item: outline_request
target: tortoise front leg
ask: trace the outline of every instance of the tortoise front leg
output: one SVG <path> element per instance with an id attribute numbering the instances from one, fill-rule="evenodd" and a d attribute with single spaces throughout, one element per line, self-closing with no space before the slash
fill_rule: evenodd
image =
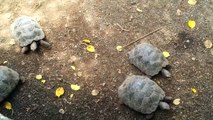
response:
<path id="1" fill-rule="evenodd" d="M 29 47 L 25 46 L 26 47 L 22 47 L 21 52 L 22 53 L 24 54 L 28 52 L 29 51 Z"/>
<path id="2" fill-rule="evenodd" d="M 41 45 L 47 48 L 50 48 L 51 45 L 49 45 L 51 44 L 46 41 L 42 40 L 40 40 L 40 45 Z"/>
<path id="3" fill-rule="evenodd" d="M 159 107 L 164 110 L 170 110 L 170 107 L 168 103 L 160 101 L 162 102 L 159 103 Z"/>
<path id="4" fill-rule="evenodd" d="M 169 78 L 170 76 L 171 78 L 171 74 L 167 69 L 163 68 L 161 71 L 161 74 L 164 76 Z"/>

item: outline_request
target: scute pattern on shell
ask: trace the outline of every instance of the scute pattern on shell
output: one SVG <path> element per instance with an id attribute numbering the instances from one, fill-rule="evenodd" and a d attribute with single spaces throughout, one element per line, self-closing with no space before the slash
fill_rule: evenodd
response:
<path id="1" fill-rule="evenodd" d="M 136 111 L 140 112 L 144 114 L 149 114 L 153 112 L 157 109 L 158 106 L 160 101 L 165 97 L 165 92 L 153 81 L 148 78 L 149 77 L 144 76 L 132 75 L 133 76 L 128 76 L 124 82 L 119 86 L 118 91 L 118 96 L 121 101 L 128 106 Z"/>
<path id="2" fill-rule="evenodd" d="M 159 73 L 163 67 L 167 66 L 169 64 L 167 59 L 163 56 L 162 52 L 157 48 L 151 45 L 152 44 L 145 43 L 143 43 L 138 45 L 129 52 L 129 57 L 130 63 L 134 65 L 138 68 L 143 72 L 148 75 L 153 76 Z"/>
<path id="3" fill-rule="evenodd" d="M 19 78 L 19 74 L 15 71 L 5 66 L 0 66 L 0 102 L 8 96 L 16 86 L 18 83 L 20 79 Z"/>
<path id="4" fill-rule="evenodd" d="M 38 41 L 44 38 L 45 37 L 44 33 L 41 28 L 39 24 L 38 25 L 37 21 L 30 17 L 26 16 L 23 16 L 18 18 L 12 23 L 11 27 L 11 31 L 14 38 L 19 42 L 20 46 L 24 47 L 25 46 L 29 45 L 30 44 L 34 41 Z"/>

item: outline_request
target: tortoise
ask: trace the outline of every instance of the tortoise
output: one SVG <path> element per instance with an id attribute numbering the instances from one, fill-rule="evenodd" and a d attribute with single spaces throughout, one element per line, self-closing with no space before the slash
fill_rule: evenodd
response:
<path id="1" fill-rule="evenodd" d="M 163 55 L 161 51 L 156 47 L 148 43 L 143 43 L 138 45 L 130 51 L 128 52 L 130 63 L 134 65 L 138 68 L 144 73 L 147 75 L 152 76 L 156 75 L 161 71 L 162 74 L 166 77 L 171 77 L 171 73 L 164 67 L 168 66 L 169 62 L 168 61 Z"/>
<path id="2" fill-rule="evenodd" d="M 159 87 L 156 83 L 146 76 L 132 75 L 130 76 L 128 76 L 123 83 L 119 86 L 118 91 L 118 96 L 121 102 L 123 103 L 134 110 L 139 112 L 143 114 L 151 114 L 159 107 L 162 109 L 167 110 L 171 109 L 168 103 L 172 101 L 172 97 L 168 96 L 165 96 L 165 92 L 163 91 L 161 87 Z"/>
<path id="3" fill-rule="evenodd" d="M 13 120 L 9 118 L 0 113 L 0 120 Z"/>
<path id="4" fill-rule="evenodd" d="M 25 52 L 29 51 L 29 47 L 30 45 L 30 50 L 35 51 L 38 47 L 37 43 L 39 43 L 45 47 L 50 47 L 50 44 L 46 41 L 42 40 L 45 38 L 45 35 L 39 24 L 38 24 L 36 20 L 35 21 L 32 17 L 26 16 L 20 16 L 22 17 L 18 17 L 11 25 L 11 32 L 16 41 L 17 41 L 22 48 L 21 52 L 23 53 L 27 53 Z"/>
<path id="5" fill-rule="evenodd" d="M 0 66 L 0 102 L 2 102 L 14 89 L 19 82 L 20 78 L 18 73 L 15 71 L 5 66 Z"/>

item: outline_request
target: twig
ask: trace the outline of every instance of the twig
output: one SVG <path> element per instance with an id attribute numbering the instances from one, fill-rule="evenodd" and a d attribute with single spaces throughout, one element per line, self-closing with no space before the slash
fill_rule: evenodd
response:
<path id="1" fill-rule="evenodd" d="M 162 28 L 163 27 L 159 28 L 143 36 L 139 38 L 134 41 L 131 42 L 124 46 L 122 47 L 125 48 L 140 40 L 145 38 L 150 35 L 162 29 Z"/>
<path id="2" fill-rule="evenodd" d="M 34 5 L 34 11 L 35 11 L 41 7 L 42 5 L 41 1 L 40 0 L 36 2 L 39 2 L 35 4 L 37 5 Z"/>
<path id="3" fill-rule="evenodd" d="M 126 29 L 125 29 L 118 23 L 115 24 L 123 31 L 131 31 Z"/>

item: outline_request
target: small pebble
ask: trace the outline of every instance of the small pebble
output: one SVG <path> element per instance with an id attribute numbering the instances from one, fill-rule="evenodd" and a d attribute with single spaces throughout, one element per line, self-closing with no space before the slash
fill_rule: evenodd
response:
<path id="1" fill-rule="evenodd" d="M 82 72 L 77 72 L 77 76 L 80 77 L 82 76 Z"/>
<path id="2" fill-rule="evenodd" d="M 14 39 L 10 39 L 12 40 L 8 43 L 11 45 L 15 45 L 15 40 Z"/>
<path id="3" fill-rule="evenodd" d="M 195 59 L 195 57 L 192 57 L 193 62 Z"/>
<path id="4" fill-rule="evenodd" d="M 97 96 L 99 93 L 99 91 L 95 89 L 94 90 L 93 89 L 91 93 L 93 96 Z"/>
<path id="5" fill-rule="evenodd" d="M 121 74 L 121 69 L 117 69 L 118 73 Z"/>
<path id="6" fill-rule="evenodd" d="M 28 95 L 28 98 L 31 98 L 31 95 Z"/>
<path id="7" fill-rule="evenodd" d="M 104 86 L 107 84 L 105 83 L 100 84 L 103 86 Z"/>
<path id="8" fill-rule="evenodd" d="M 8 62 L 9 61 L 4 61 L 3 64 L 7 64 Z"/>
<path id="9" fill-rule="evenodd" d="M 60 109 L 59 112 L 59 113 L 64 114 L 65 113 L 64 109 Z"/>
<path id="10" fill-rule="evenodd" d="M 69 61 L 72 63 L 74 63 L 77 59 L 77 57 L 75 56 L 71 56 Z"/>
<path id="11" fill-rule="evenodd" d="M 181 15 L 182 11 L 179 9 L 178 8 L 176 13 L 179 17 Z"/>

